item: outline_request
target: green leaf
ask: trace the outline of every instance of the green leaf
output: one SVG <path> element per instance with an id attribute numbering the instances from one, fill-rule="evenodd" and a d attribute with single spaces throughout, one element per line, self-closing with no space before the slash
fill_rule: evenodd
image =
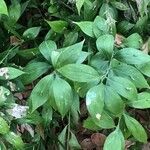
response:
<path id="1" fill-rule="evenodd" d="M 141 36 L 137 33 L 133 33 L 135 34 L 131 34 L 127 39 L 126 37 L 123 41 L 123 44 L 127 47 L 132 47 L 133 48 L 140 49 L 142 46 L 142 40 Z"/>
<path id="2" fill-rule="evenodd" d="M 1 117 L 0 118 L 0 134 L 4 135 L 8 133 L 9 131 L 9 127 L 6 121 Z"/>
<path id="3" fill-rule="evenodd" d="M 129 100 L 136 100 L 137 98 L 137 92 L 136 88 L 133 83 L 129 80 L 125 78 L 113 76 L 110 80 L 109 78 L 107 83 L 119 94 Z"/>
<path id="4" fill-rule="evenodd" d="M 50 65 L 46 63 L 42 62 L 33 62 L 31 63 L 30 63 L 22 70 L 27 73 L 21 76 L 21 81 L 24 83 L 22 84 L 27 84 L 31 83 L 38 78 L 43 74 L 47 72 L 48 70 L 49 68 L 50 70 Z"/>
<path id="5" fill-rule="evenodd" d="M 109 61 L 104 59 L 101 52 L 96 54 L 91 58 L 90 63 L 90 65 L 94 68 L 100 73 L 105 74 L 107 69 L 109 68 Z"/>
<path id="6" fill-rule="evenodd" d="M 148 62 L 143 64 L 137 65 L 136 66 L 143 74 L 149 77 L 150 77 L 150 68 L 149 70 L 150 66 L 150 61 Z"/>
<path id="7" fill-rule="evenodd" d="M 53 78 L 53 75 L 47 75 L 47 76 L 41 79 L 37 84 L 32 91 L 30 98 L 32 103 L 32 112 L 36 110 L 37 108 L 41 106 L 47 101 L 49 97 L 49 93 L 48 90 L 50 89 Z"/>
<path id="8" fill-rule="evenodd" d="M 134 137 L 136 139 L 141 142 L 146 143 L 147 143 L 147 135 L 144 129 L 140 123 L 138 121 L 131 117 L 125 114 L 124 113 L 125 122 L 128 129 L 132 134 Z"/>
<path id="9" fill-rule="evenodd" d="M 20 136 L 16 134 L 13 132 L 9 132 L 9 133 L 5 135 L 5 139 L 17 149 L 17 150 L 24 149 L 24 144 Z"/>
<path id="10" fill-rule="evenodd" d="M 119 65 L 118 65 L 113 68 L 113 72 L 118 76 L 126 78 L 133 82 L 137 88 L 148 88 L 149 86 L 146 80 L 142 74 L 134 67 L 133 66 L 122 63 L 119 62 Z"/>
<path id="11" fill-rule="evenodd" d="M 110 17 L 116 20 L 117 20 L 118 16 L 118 12 L 115 7 L 114 8 L 111 4 L 107 3 L 103 3 L 101 7 L 99 12 L 99 16 L 106 19 L 108 18 L 108 13 L 110 16 Z"/>
<path id="12" fill-rule="evenodd" d="M 55 101 L 57 108 L 57 109 L 60 113 L 62 116 L 63 117 L 64 117 L 71 107 L 73 99 L 73 93 L 71 87 L 66 81 L 62 79 L 57 76 L 56 76 L 55 80 L 54 80 L 52 85 L 53 89 L 53 93 L 54 95 Z"/>
<path id="13" fill-rule="evenodd" d="M 52 120 L 53 113 L 53 109 L 51 107 L 44 105 L 44 107 L 42 111 L 42 117 L 44 121 L 44 123 L 46 127 L 49 126 L 49 125 Z"/>
<path id="14" fill-rule="evenodd" d="M 66 65 L 57 70 L 60 73 L 65 77 L 73 81 L 82 82 L 90 82 L 100 80 L 100 76 L 96 70 L 91 67 L 87 65 L 81 64 L 70 64 Z"/>
<path id="15" fill-rule="evenodd" d="M 66 142 L 67 130 L 67 126 L 65 126 L 65 127 L 59 135 L 58 137 L 59 143 L 59 150 L 65 150 L 66 146 Z M 61 144 L 60 145 L 60 143 L 61 143 Z"/>
<path id="16" fill-rule="evenodd" d="M 87 35 L 91 37 L 94 37 L 93 28 L 93 22 L 89 21 L 84 21 L 82 22 L 74 22 L 75 24 L 79 26 L 82 31 Z"/>
<path id="17" fill-rule="evenodd" d="M 125 149 L 125 142 L 124 137 L 120 129 L 118 127 L 116 130 L 109 134 L 107 138 L 106 139 L 105 143 L 104 144 L 104 150 L 121 150 Z"/>
<path id="18" fill-rule="evenodd" d="M 55 42 L 50 40 L 46 40 L 48 41 L 44 41 L 40 44 L 39 49 L 41 53 L 44 57 L 46 60 L 51 61 L 51 52 L 57 49 L 57 46 Z"/>
<path id="19" fill-rule="evenodd" d="M 33 27 L 28 29 L 23 33 L 23 37 L 27 39 L 31 39 L 29 40 L 35 39 L 38 35 L 40 31 L 41 27 Z"/>
<path id="20" fill-rule="evenodd" d="M 58 68 L 65 65 L 73 63 L 76 63 L 79 58 L 83 47 L 84 41 L 81 42 L 76 44 L 75 44 L 71 46 L 65 48 L 59 49 L 60 53 L 58 59 L 57 58 L 57 63 L 56 65 Z"/>
<path id="21" fill-rule="evenodd" d="M 98 79 L 97 81 L 87 82 L 83 83 L 82 81 L 82 83 L 78 82 L 75 82 L 74 85 L 75 90 L 76 90 L 80 97 L 84 98 L 89 89 L 93 87 L 94 86 L 95 86 L 99 83 Z"/>
<path id="22" fill-rule="evenodd" d="M 69 141 L 69 146 L 74 149 L 81 149 L 81 147 L 75 135 L 71 132 L 71 137 Z"/>
<path id="23" fill-rule="evenodd" d="M 57 33 L 62 33 L 64 30 L 64 28 L 65 30 L 68 25 L 69 24 L 65 21 L 59 20 L 55 21 L 46 21 L 50 26 L 53 31 Z"/>
<path id="24" fill-rule="evenodd" d="M 114 114 L 114 115 L 118 115 L 122 113 L 124 109 L 124 105 L 123 101 L 119 95 L 118 96 L 117 92 L 114 91 L 113 88 L 112 88 L 109 86 L 105 86 L 104 97 L 104 102 L 107 110 L 108 110 Z"/>
<path id="25" fill-rule="evenodd" d="M 0 3 L 0 14 L 4 14 L 8 16 L 8 12 L 6 4 L 4 0 L 1 0 Z"/>
<path id="26" fill-rule="evenodd" d="M 70 110 L 72 118 L 73 121 L 78 124 L 79 119 L 80 107 L 80 103 L 78 94 L 76 92 L 72 93 L 74 94 L 73 97 L 73 101 L 71 106 L 71 110 Z"/>
<path id="27" fill-rule="evenodd" d="M 143 109 L 150 108 L 150 93 L 146 92 L 141 92 L 143 93 L 139 93 L 138 96 L 138 100 L 133 101 L 128 103 L 128 105 L 134 108 L 141 109 Z"/>
<path id="28" fill-rule="evenodd" d="M 4 68 L 0 68 L 0 79 L 3 80 L 11 80 L 16 78 L 20 76 L 26 72 L 24 72 L 18 69 L 11 67 L 2 67 Z"/>
<path id="29" fill-rule="evenodd" d="M 17 52 L 18 55 L 28 60 L 32 59 L 33 58 L 39 54 L 40 53 L 38 48 L 32 48 L 28 49 L 23 49 L 22 51 L 22 49 Z"/>
<path id="30" fill-rule="evenodd" d="M 98 38 L 102 35 L 107 34 L 109 31 L 109 27 L 105 19 L 99 16 L 97 16 L 94 21 L 93 28 L 94 36 L 95 34 L 96 38 Z"/>
<path id="31" fill-rule="evenodd" d="M 8 23 L 11 24 L 12 27 L 14 23 L 15 24 L 17 22 L 21 15 L 21 6 L 19 2 L 13 1 L 12 5 L 9 7 L 9 18 Z"/>
<path id="32" fill-rule="evenodd" d="M 96 86 L 92 88 L 87 92 L 86 97 L 86 104 L 88 111 L 92 117 L 92 118 L 96 118 L 100 120 L 101 116 L 102 111 L 103 113 L 104 103 L 104 87 L 101 83 L 101 85 Z"/>
<path id="33" fill-rule="evenodd" d="M 112 5 L 118 9 L 124 11 L 129 9 L 126 5 L 120 2 L 115 1 L 110 3 L 112 4 Z"/>
<path id="34" fill-rule="evenodd" d="M 102 129 L 97 125 L 96 125 L 93 119 L 94 118 L 88 117 L 85 121 L 84 119 L 83 127 L 89 129 L 89 130 L 93 130 L 96 131 Z"/>
<path id="35" fill-rule="evenodd" d="M 96 118 L 97 119 L 93 118 L 94 123 L 101 128 L 106 129 L 114 128 L 115 126 L 115 124 L 112 117 L 110 117 L 104 110 L 101 115 L 100 119 Z"/>
<path id="36" fill-rule="evenodd" d="M 66 36 L 65 34 L 65 39 L 63 43 L 63 47 L 71 46 L 72 45 L 76 43 L 78 39 L 78 32 L 74 31 L 73 32 L 69 32 Z"/>
<path id="37" fill-rule="evenodd" d="M 0 106 L 4 105 L 4 104 L 9 97 L 10 93 L 11 94 L 9 90 L 2 86 L 0 86 Z"/>
<path id="38" fill-rule="evenodd" d="M 98 50 L 103 52 L 103 53 L 107 55 L 108 54 L 109 54 L 110 58 L 113 52 L 114 44 L 114 37 L 112 35 L 106 34 L 101 36 L 97 39 L 96 44 Z"/>
<path id="39" fill-rule="evenodd" d="M 79 16 L 80 15 L 80 11 L 85 1 L 86 0 L 76 0 L 76 5 L 78 12 Z"/>
<path id="40" fill-rule="evenodd" d="M 135 64 L 135 65 L 146 63 L 150 61 L 150 56 L 141 51 L 137 50 L 133 48 L 124 48 L 120 50 L 116 53 L 115 58 L 118 59 L 118 60 L 128 64 Z"/>

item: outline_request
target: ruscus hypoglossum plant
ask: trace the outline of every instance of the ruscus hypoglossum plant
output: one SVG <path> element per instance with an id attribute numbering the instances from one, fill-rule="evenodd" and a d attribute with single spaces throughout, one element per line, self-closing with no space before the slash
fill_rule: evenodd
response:
<path id="1" fill-rule="evenodd" d="M 0 0 L 0 150 L 48 150 L 55 149 L 61 150 L 88 149 L 123 150 L 129 147 L 132 149 L 141 149 L 144 144 L 148 143 L 149 137 L 150 91 L 150 58 L 149 54 L 150 48 L 150 0 L 101 0 L 22 0 Z M 94 143 L 92 137 L 89 140 L 89 136 L 95 133 L 101 133 L 99 139 L 93 139 L 101 144 Z M 86 143 L 87 138 L 93 145 L 88 147 L 88 142 Z"/>

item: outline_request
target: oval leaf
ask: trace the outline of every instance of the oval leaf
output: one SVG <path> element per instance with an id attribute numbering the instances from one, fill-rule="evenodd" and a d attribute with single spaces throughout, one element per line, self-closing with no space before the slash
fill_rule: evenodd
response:
<path id="1" fill-rule="evenodd" d="M 135 64 L 135 65 L 146 63 L 150 61 L 150 56 L 141 51 L 138 50 L 133 48 L 126 48 L 119 50 L 116 54 L 115 56 L 117 60 L 118 58 L 118 60 L 128 64 Z"/>
<path id="2" fill-rule="evenodd" d="M 84 41 L 81 42 L 76 44 L 75 44 L 71 46 L 65 48 L 59 49 L 60 53 L 58 59 L 57 58 L 57 62 L 56 64 L 57 68 L 68 64 L 75 63 L 76 63 L 79 58 L 83 47 Z"/>
<path id="3" fill-rule="evenodd" d="M 138 96 L 138 100 L 130 102 L 129 104 L 128 102 L 129 106 L 130 106 L 134 108 L 143 109 L 150 108 L 150 93 L 146 92 L 141 92 L 143 93 L 139 93 Z"/>
<path id="4" fill-rule="evenodd" d="M 137 98 L 137 92 L 136 88 L 133 83 L 129 80 L 121 77 L 117 77 L 116 76 L 112 77 L 112 78 L 108 80 L 108 83 L 117 93 L 126 98 L 129 100 L 136 100 Z"/>
<path id="5" fill-rule="evenodd" d="M 36 110 L 37 108 L 41 106 L 47 101 L 49 97 L 49 94 L 48 90 L 50 89 L 53 78 L 53 75 L 47 75 L 47 76 L 41 79 L 37 84 L 32 91 L 30 98 L 30 99 L 32 103 L 32 112 Z"/>
<path id="6" fill-rule="evenodd" d="M 0 69 L 0 79 L 5 80 L 9 80 L 14 79 L 20 76 L 26 72 L 24 72 L 20 70 L 12 67 L 4 67 Z"/>
<path id="7" fill-rule="evenodd" d="M 113 52 L 114 44 L 114 37 L 112 35 L 106 34 L 101 36 L 97 39 L 96 44 L 98 50 L 103 52 L 103 53 L 107 55 L 108 54 L 109 54 L 110 58 Z"/>
<path id="8" fill-rule="evenodd" d="M 81 22 L 73 22 L 78 25 L 83 32 L 87 35 L 91 37 L 94 37 L 93 28 L 93 22 L 88 21 L 85 21 Z"/>
<path id="9" fill-rule="evenodd" d="M 8 133 L 9 131 L 9 127 L 6 121 L 1 117 L 0 118 L 0 134 L 4 134 L 3 135 Z"/>
<path id="10" fill-rule="evenodd" d="M 4 0 L 0 0 L 0 14 L 3 14 L 8 15 L 8 10 L 6 4 Z"/>
<path id="11" fill-rule="evenodd" d="M 65 116 L 68 111 L 71 107 L 71 106 L 73 99 L 73 93 L 70 85 L 64 80 L 58 77 L 57 76 L 53 82 L 53 86 L 52 84 L 53 90 L 53 92 L 55 101 L 57 108 L 57 109 L 60 113 L 62 116 L 63 117 Z"/>
<path id="12" fill-rule="evenodd" d="M 41 27 L 33 27 L 28 29 L 23 33 L 23 37 L 27 39 L 31 39 L 31 40 L 37 37 L 40 31 Z"/>
<path id="13" fill-rule="evenodd" d="M 123 150 L 125 147 L 125 142 L 124 137 L 120 129 L 118 127 L 116 130 L 109 134 L 109 135 L 106 139 L 105 143 L 104 144 L 104 150 Z"/>
<path id="14" fill-rule="evenodd" d="M 49 61 L 51 61 L 51 52 L 57 49 L 56 43 L 54 41 L 48 40 L 46 41 L 44 41 L 40 44 L 39 49 L 41 53 L 44 57 L 46 59 Z"/>
<path id="15" fill-rule="evenodd" d="M 104 91 L 104 87 L 101 83 L 101 85 L 96 86 L 92 88 L 87 92 L 86 97 L 86 105 L 89 112 L 92 117 L 95 118 L 99 119 L 101 118 L 101 114 L 103 110 L 104 104 L 104 97 L 103 93 Z"/>
<path id="16" fill-rule="evenodd" d="M 65 77 L 73 81 L 82 82 L 90 82 L 98 80 L 100 80 L 100 76 L 96 70 L 91 67 L 87 65 L 81 64 L 68 64 L 70 65 L 66 65 L 57 70 L 60 73 Z"/>
<path id="17" fill-rule="evenodd" d="M 134 137 L 136 139 L 141 142 L 146 143 L 147 141 L 147 135 L 144 129 L 140 123 L 138 121 L 131 117 L 125 114 L 124 113 L 125 122 L 128 129 L 130 131 Z"/>

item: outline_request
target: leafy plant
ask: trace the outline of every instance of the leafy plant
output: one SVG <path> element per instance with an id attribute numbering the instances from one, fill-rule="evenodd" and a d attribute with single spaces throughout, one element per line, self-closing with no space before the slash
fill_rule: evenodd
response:
<path id="1" fill-rule="evenodd" d="M 1 26 L 0 33 L 0 47 L 1 51 L 0 56 L 0 96 L 0 143 L 1 149 L 37 149 L 41 150 L 52 149 L 82 149 L 82 142 L 77 134 L 79 126 L 94 131 L 104 133 L 107 135 L 103 148 L 104 150 L 115 149 L 121 150 L 125 148 L 125 140 L 136 141 L 135 145 L 141 143 L 147 143 L 148 136 L 147 132 L 148 124 L 141 125 L 140 118 L 136 117 L 136 109 L 145 109 L 150 108 L 149 80 L 150 74 L 150 58 L 149 54 L 150 46 L 149 33 L 150 19 L 150 4 L 149 0 L 139 1 L 128 1 L 115 0 L 111 1 L 85 0 L 66 0 L 62 1 L 56 0 L 45 1 L 35 0 L 32 1 L 16 0 L 9 2 L 1 0 L 0 5 L 0 20 Z M 86 114 L 82 119 L 83 111 Z M 82 103 L 86 107 L 84 110 Z"/>

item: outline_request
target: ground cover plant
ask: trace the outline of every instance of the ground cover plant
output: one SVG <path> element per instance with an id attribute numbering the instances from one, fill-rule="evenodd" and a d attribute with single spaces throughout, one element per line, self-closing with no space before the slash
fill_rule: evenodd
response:
<path id="1" fill-rule="evenodd" d="M 59 150 L 74 150 L 78 149 L 89 150 L 101 150 L 148 149 L 150 133 L 150 85 L 150 58 L 149 54 L 150 48 L 150 0 L 41 0 L 0 0 L 0 150 L 50 150 L 54 149 Z"/>

